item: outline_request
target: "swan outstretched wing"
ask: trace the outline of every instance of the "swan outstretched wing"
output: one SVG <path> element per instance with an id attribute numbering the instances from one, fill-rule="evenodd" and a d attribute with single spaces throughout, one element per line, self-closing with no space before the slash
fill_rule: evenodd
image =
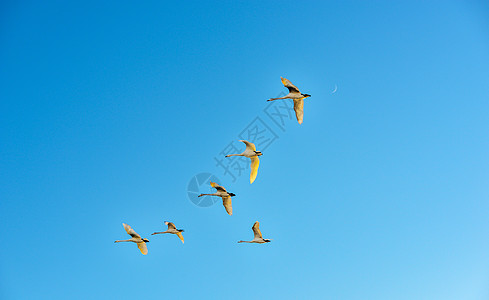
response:
<path id="1" fill-rule="evenodd" d="M 299 89 L 288 80 L 288 79 L 281 77 L 281 80 L 285 87 L 288 88 L 289 92 L 292 93 L 300 93 Z"/>
<path id="2" fill-rule="evenodd" d="M 216 190 L 220 191 L 227 192 L 225 188 L 221 186 L 216 183 L 211 181 L 210 184 L 212 187 L 216 188 Z"/>
<path id="3" fill-rule="evenodd" d="M 260 230 L 259 227 L 259 223 L 260 222 L 256 221 L 253 226 L 252 229 L 254 233 L 254 238 L 257 239 L 262 239 L 262 235 Z"/>
<path id="4" fill-rule="evenodd" d="M 124 228 L 129 235 L 134 238 L 141 238 L 141 236 L 134 231 L 130 226 L 124 223 L 123 224 Z"/>
<path id="5" fill-rule="evenodd" d="M 148 250 L 145 242 L 139 242 L 141 243 L 137 243 L 137 245 L 142 254 L 145 255 L 148 253 Z"/>
<path id="6" fill-rule="evenodd" d="M 256 148 L 254 144 L 245 140 L 239 140 L 239 141 L 244 143 L 246 146 L 246 150 L 256 151 Z"/>
<path id="7" fill-rule="evenodd" d="M 226 212 L 230 215 L 232 215 L 233 210 L 232 209 L 232 203 L 231 196 L 224 196 L 226 197 L 222 197 L 223 203 L 224 208 L 225 206 Z"/>
<path id="8" fill-rule="evenodd" d="M 175 234 L 181 239 L 179 240 L 183 241 L 181 242 L 184 243 L 184 240 L 183 236 L 181 232 L 179 232 Z"/>
<path id="9" fill-rule="evenodd" d="M 176 226 L 171 222 L 165 221 L 165 223 L 168 227 L 168 230 L 172 229 L 176 229 Z"/>
<path id="10" fill-rule="evenodd" d="M 255 180 L 256 179 L 259 165 L 260 162 L 258 156 L 254 156 L 256 157 L 251 157 L 251 168 L 250 179 L 250 183 L 253 183 Z"/>
<path id="11" fill-rule="evenodd" d="M 294 109 L 296 114 L 296 118 L 297 118 L 299 124 L 302 124 L 303 122 L 303 114 L 304 100 L 302 99 L 298 100 L 294 100 Z"/>

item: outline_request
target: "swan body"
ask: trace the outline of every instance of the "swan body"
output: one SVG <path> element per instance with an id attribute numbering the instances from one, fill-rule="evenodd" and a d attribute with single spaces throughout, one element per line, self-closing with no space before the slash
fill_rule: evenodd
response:
<path id="1" fill-rule="evenodd" d="M 271 242 L 271 240 L 269 239 L 263 239 L 261 232 L 259 228 L 259 223 L 257 220 L 252 227 L 252 228 L 254 235 L 254 239 L 250 241 L 245 241 L 241 240 L 237 242 L 240 243 L 261 243 L 259 244 Z"/>
<path id="2" fill-rule="evenodd" d="M 143 255 L 146 255 L 148 252 L 146 244 L 147 242 L 148 244 L 149 240 L 145 238 L 143 238 L 138 234 L 128 225 L 124 223 L 123 222 L 123 226 L 126 231 L 131 237 L 131 239 L 125 240 L 117 240 L 113 243 L 126 242 L 131 242 L 136 243 L 139 249 Z"/>
<path id="3" fill-rule="evenodd" d="M 243 153 L 239 154 L 230 154 L 225 156 L 225 157 L 238 156 L 243 156 L 251 159 L 251 164 L 250 169 L 251 167 L 250 180 L 250 184 L 254 182 L 256 178 L 259 165 L 260 162 L 258 157 L 262 155 L 263 155 L 261 151 L 256 151 L 256 146 L 252 143 L 245 140 L 240 140 L 240 142 L 243 142 L 246 146 L 246 148 Z"/>
<path id="4" fill-rule="evenodd" d="M 172 234 L 174 234 L 178 236 L 182 242 L 183 243 L 184 243 L 184 239 L 182 233 L 185 230 L 181 229 L 177 229 L 175 225 L 171 222 L 166 221 L 164 222 L 168 227 L 168 229 L 166 231 L 162 232 L 156 232 L 152 233 L 152 235 L 169 233 Z"/>
<path id="5" fill-rule="evenodd" d="M 229 215 L 232 215 L 232 204 L 231 197 L 235 196 L 235 194 L 227 192 L 225 188 L 221 186 L 216 183 L 211 181 L 210 184 L 213 187 L 217 189 L 216 193 L 212 194 L 201 194 L 197 197 L 205 196 L 203 195 L 216 196 L 221 197 L 223 201 L 223 206 L 225 207 L 226 211 Z"/>
<path id="6" fill-rule="evenodd" d="M 291 83 L 288 79 L 281 77 L 281 80 L 284 85 L 289 91 L 289 92 L 286 96 L 277 98 L 271 98 L 266 101 L 271 101 L 283 99 L 292 99 L 294 102 L 294 109 L 298 123 L 301 124 L 303 123 L 303 115 L 304 99 L 311 96 L 312 95 L 301 93 L 297 87 Z"/>

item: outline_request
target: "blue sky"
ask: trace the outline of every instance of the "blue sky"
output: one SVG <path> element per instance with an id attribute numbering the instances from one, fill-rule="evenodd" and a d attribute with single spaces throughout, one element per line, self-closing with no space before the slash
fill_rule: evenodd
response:
<path id="1" fill-rule="evenodd" d="M 489 6 L 482 1 L 390 1 L 230 2 L 86 1 L 76 4 L 63 1 L 6 1 L 0 5 L 0 224 L 4 233 L 0 256 L 0 298 L 5 299 L 408 299 L 489 299 L 489 258 L 489 171 L 487 118 L 489 111 Z M 277 136 L 264 152 L 256 181 L 250 186 L 247 173 L 234 179 L 224 174 L 213 159 L 257 117 L 264 121 Z M 306 99 L 303 125 L 289 118 L 281 130 L 266 116 L 267 99 L 285 91 L 279 77 L 284 76 L 313 97 Z M 194 205 L 187 196 L 187 185 L 193 176 L 202 172 L 213 173 L 236 196 L 233 200 L 234 216 L 228 216 L 220 204 L 205 208 Z M 121 222 L 128 223 L 143 236 L 150 239 L 148 256 L 141 255 L 134 244 L 113 244 L 114 240 L 127 238 Z M 164 228 L 163 221 L 168 219 L 185 230 L 185 245 L 174 236 L 149 236 Z M 259 219 L 264 237 L 274 239 L 265 245 L 237 244 L 238 240 L 252 238 L 251 225 Z"/>

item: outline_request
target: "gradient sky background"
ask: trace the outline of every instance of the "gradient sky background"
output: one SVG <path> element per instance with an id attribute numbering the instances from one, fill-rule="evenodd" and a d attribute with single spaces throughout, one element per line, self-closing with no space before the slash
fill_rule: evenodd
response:
<path id="1" fill-rule="evenodd" d="M 481 1 L 393 1 L 281 2 L 244 1 L 228 3 L 184 2 L 85 1 L 75 4 L 62 1 L 3 1 L 0 7 L 0 223 L 3 233 L 0 261 L 0 299 L 473 299 L 489 299 L 489 124 L 489 5 Z M 304 123 L 288 120 L 285 132 L 276 131 L 279 137 L 264 153 L 256 182 L 250 186 L 247 173 L 234 182 L 216 166 L 213 158 L 257 116 L 261 116 L 269 98 L 285 91 L 279 77 L 284 76 L 313 97 L 306 100 Z M 233 216 L 228 216 L 220 203 L 208 208 L 197 207 L 186 196 L 188 180 L 201 171 L 216 174 L 229 191 L 236 193 Z M 128 238 L 121 223 L 129 223 L 139 234 L 150 239 L 148 256 L 142 256 L 134 244 L 113 244 L 114 240 Z M 237 244 L 238 239 L 252 239 L 251 225 L 259 219 L 264 237 L 274 239 L 266 245 Z M 185 230 L 185 245 L 174 236 L 149 236 L 164 228 L 163 220 L 170 220 Z"/>

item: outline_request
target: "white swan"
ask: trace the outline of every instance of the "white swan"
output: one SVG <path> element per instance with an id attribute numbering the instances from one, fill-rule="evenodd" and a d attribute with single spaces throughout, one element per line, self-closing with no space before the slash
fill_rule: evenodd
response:
<path id="1" fill-rule="evenodd" d="M 123 222 L 123 226 L 126 231 L 132 238 L 127 240 L 117 240 L 113 243 L 126 242 L 132 242 L 136 243 L 139 249 L 143 255 L 146 255 L 148 252 L 146 244 L 149 240 L 145 238 L 141 238 L 141 236 L 134 231 L 130 226 L 124 223 Z"/>
<path id="2" fill-rule="evenodd" d="M 250 241 L 245 241 L 241 240 L 237 242 L 240 243 L 267 243 L 272 241 L 269 239 L 263 239 L 262 236 L 261 232 L 259 228 L 259 223 L 260 222 L 256 221 L 253 226 L 252 229 L 254 233 L 254 239 Z"/>
<path id="3" fill-rule="evenodd" d="M 231 197 L 235 196 L 236 195 L 232 193 L 228 193 L 224 187 L 220 186 L 216 183 L 211 181 L 210 184 L 213 187 L 217 189 L 216 193 L 212 194 L 201 194 L 197 197 L 205 196 L 203 195 L 216 196 L 221 197 L 223 201 L 223 206 L 225 207 L 226 211 L 229 215 L 232 215 L 232 206 Z"/>
<path id="4" fill-rule="evenodd" d="M 182 229 L 177 229 L 175 225 L 171 222 L 164 221 L 166 222 L 164 222 L 168 227 L 168 229 L 166 231 L 162 232 L 156 232 L 152 233 L 152 235 L 169 233 L 174 234 L 175 234 L 179 237 L 182 242 L 183 243 L 184 243 L 184 239 L 182 233 L 180 233 L 185 231 Z"/>
<path id="5" fill-rule="evenodd" d="M 246 146 L 246 148 L 244 152 L 240 154 L 230 154 L 225 156 L 225 157 L 238 156 L 242 156 L 247 157 L 251 159 L 251 167 L 250 180 L 250 184 L 254 182 L 256 178 L 259 165 L 260 162 L 258 156 L 262 156 L 262 152 L 258 151 L 256 151 L 256 148 L 254 144 L 249 142 L 245 140 L 240 140 L 240 142 L 243 142 Z"/>
<path id="6" fill-rule="evenodd" d="M 308 94 L 302 94 L 296 86 L 291 83 L 288 79 L 281 77 L 281 80 L 284 85 L 284 86 L 288 88 L 289 92 L 286 96 L 277 98 L 272 98 L 266 101 L 272 101 L 282 99 L 292 99 L 294 102 L 294 108 L 299 125 L 303 123 L 303 111 L 304 103 L 303 99 L 312 96 Z"/>

